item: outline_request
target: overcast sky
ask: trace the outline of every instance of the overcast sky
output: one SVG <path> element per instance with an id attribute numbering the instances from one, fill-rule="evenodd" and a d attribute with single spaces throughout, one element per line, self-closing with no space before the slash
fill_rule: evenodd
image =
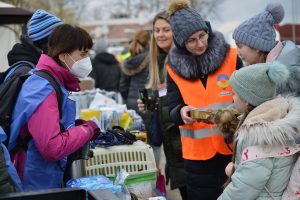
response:
<path id="1" fill-rule="evenodd" d="M 282 24 L 287 23 L 295 22 L 300 23 L 300 1 L 298 0 L 225 0 L 223 1 L 225 2 L 220 5 L 219 10 L 220 19 L 210 19 L 211 23 L 215 26 L 217 27 L 223 24 L 224 23 L 231 21 L 243 21 L 263 11 L 268 3 L 271 2 L 279 2 L 283 5 L 285 12 L 285 16 L 283 21 Z"/>
<path id="2" fill-rule="evenodd" d="M 223 2 L 219 5 L 218 10 L 218 18 L 210 18 L 209 16 L 207 20 L 211 21 L 212 28 L 220 31 L 224 33 L 226 39 L 231 43 L 231 33 L 235 27 L 236 27 L 243 21 L 259 13 L 264 11 L 267 4 L 271 2 L 279 2 L 283 5 L 285 12 L 285 16 L 283 20 L 280 24 L 292 23 L 296 23 L 300 24 L 300 0 L 223 0 Z M 88 8 L 92 10 L 101 5 L 102 14 L 100 11 L 100 15 L 104 14 L 103 17 L 107 13 L 106 10 L 110 10 L 109 5 L 116 4 L 121 0 L 89 0 Z M 86 18 L 89 22 L 93 21 L 93 16 L 90 16 Z M 101 10 L 96 9 L 96 13 Z M 149 0 L 147 1 L 153 1 Z"/>
<path id="3" fill-rule="evenodd" d="M 230 21 L 243 21 L 248 18 L 263 11 L 269 2 L 280 2 L 284 6 L 285 12 L 285 17 L 282 23 L 296 21 L 300 24 L 300 0 L 224 0 L 219 7 L 218 12 L 219 10 L 219 19 L 209 19 L 213 25 L 218 26 L 222 23 Z M 96 7 L 101 6 L 101 8 L 105 10 L 109 10 L 109 4 L 118 4 L 118 2 L 124 0 L 90 0 L 88 4 L 88 9 L 92 9 Z M 89 19 L 91 19 L 92 16 L 89 16 Z M 85 14 L 90 14 L 89 12 Z M 294 13 L 294 16 L 291 15 Z M 148 0 L 151 1 L 153 0 Z"/>
<path id="4" fill-rule="evenodd" d="M 226 39 L 230 44 L 234 44 L 232 37 L 232 33 L 235 27 L 245 20 L 250 18 L 259 13 L 264 11 L 268 3 L 273 2 L 280 2 L 283 6 L 285 11 L 285 15 L 283 20 L 280 24 L 292 23 L 296 23 L 300 24 L 300 0 L 225 0 L 219 7 L 219 19 L 208 19 L 211 23 L 213 28 L 223 32 Z"/>

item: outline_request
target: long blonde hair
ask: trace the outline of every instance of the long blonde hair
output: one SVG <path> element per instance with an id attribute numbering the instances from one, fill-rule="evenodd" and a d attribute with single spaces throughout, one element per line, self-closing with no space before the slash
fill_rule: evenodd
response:
<path id="1" fill-rule="evenodd" d="M 143 52 L 145 48 L 147 48 L 150 40 L 150 36 L 148 32 L 143 30 L 139 31 L 135 34 L 133 39 L 131 43 L 130 42 L 129 51 L 132 57 L 138 54 Z"/>
<path id="2" fill-rule="evenodd" d="M 159 67 L 158 62 L 159 48 L 156 42 L 154 37 L 154 33 L 152 33 L 150 47 L 150 57 L 149 76 L 149 80 L 147 84 L 146 83 L 146 88 L 150 88 L 154 90 L 158 89 L 158 88 L 160 84 Z M 154 26 L 157 20 L 161 19 L 167 21 L 165 22 L 170 23 L 169 20 L 169 16 L 166 11 L 161 11 L 163 12 L 160 12 L 154 17 L 153 22 L 153 28 L 154 30 Z M 166 71 L 166 70 L 165 67 L 163 72 L 165 75 Z M 166 57 L 165 62 L 166 64 L 167 59 Z"/>

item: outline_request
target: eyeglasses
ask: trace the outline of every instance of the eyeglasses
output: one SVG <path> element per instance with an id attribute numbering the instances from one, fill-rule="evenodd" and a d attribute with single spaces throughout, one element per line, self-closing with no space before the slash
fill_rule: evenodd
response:
<path id="1" fill-rule="evenodd" d="M 193 47 L 191 46 L 196 46 L 199 39 L 202 43 L 203 43 L 207 41 L 208 37 L 208 33 L 206 32 L 201 33 L 198 37 L 189 38 L 185 43 L 187 45 Z"/>

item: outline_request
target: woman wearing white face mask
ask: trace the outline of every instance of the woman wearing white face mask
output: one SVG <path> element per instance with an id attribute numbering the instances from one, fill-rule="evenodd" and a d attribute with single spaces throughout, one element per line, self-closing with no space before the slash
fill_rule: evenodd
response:
<path id="1" fill-rule="evenodd" d="M 62 99 L 61 118 L 59 112 L 57 95 L 51 84 L 45 79 L 34 74 L 29 77 L 23 85 L 18 97 L 14 111 L 14 116 L 12 126 L 16 130 L 13 134 L 13 138 L 16 138 L 16 144 L 10 143 L 13 147 L 24 137 L 30 138 L 28 143 L 28 148 L 16 153 L 12 155 L 13 159 L 17 160 L 17 169 L 25 191 L 30 191 L 39 189 L 58 188 L 61 186 L 67 156 L 76 151 L 88 141 L 98 137 L 100 130 L 93 121 L 75 120 L 75 102 L 68 98 L 69 91 L 80 91 L 78 78 L 86 77 L 91 72 L 91 63 L 88 55 L 88 51 L 92 46 L 92 40 L 88 33 L 81 28 L 67 24 L 63 24 L 56 27 L 49 37 L 49 55 L 43 54 L 41 56 L 35 70 L 42 70 L 47 72 L 60 84 L 60 88 L 62 92 Z"/>
<path id="2" fill-rule="evenodd" d="M 79 78 L 83 78 L 87 77 L 92 70 L 92 66 L 90 58 L 88 55 L 88 51 L 83 51 L 77 50 L 72 53 L 77 57 L 79 57 L 77 61 L 68 53 L 67 54 L 71 59 L 73 62 L 73 63 L 72 67 L 68 66 L 67 62 L 63 61 L 70 71 L 74 76 Z"/>

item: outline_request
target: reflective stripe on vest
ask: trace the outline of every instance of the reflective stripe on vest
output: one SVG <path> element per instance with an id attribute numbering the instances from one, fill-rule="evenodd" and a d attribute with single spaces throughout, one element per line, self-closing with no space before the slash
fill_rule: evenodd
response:
<path id="1" fill-rule="evenodd" d="M 209 107 L 212 109 L 219 109 L 230 106 L 233 102 L 233 96 L 232 89 L 229 83 L 229 78 L 236 69 L 236 60 L 237 58 L 236 49 L 230 49 L 221 67 L 215 72 L 209 75 L 207 79 L 206 89 L 203 85 L 200 79 L 193 81 L 188 80 L 183 78 L 172 70 L 171 66 L 167 65 L 167 69 L 168 73 L 177 86 L 185 104 L 196 107 Z M 207 160 L 219 153 L 225 155 L 230 155 L 231 153 L 224 141 L 224 139 L 218 128 L 212 125 L 199 122 L 197 122 L 190 125 L 187 124 L 180 126 L 182 148 L 183 158 L 190 160 Z"/>
<path id="2" fill-rule="evenodd" d="M 182 137 L 187 137 L 197 139 L 210 137 L 213 133 L 213 135 L 217 135 L 221 134 L 221 133 L 218 127 L 213 125 L 212 130 L 213 128 L 212 133 L 210 128 L 206 128 L 197 130 L 193 130 L 189 129 L 180 128 L 180 133 Z"/>

